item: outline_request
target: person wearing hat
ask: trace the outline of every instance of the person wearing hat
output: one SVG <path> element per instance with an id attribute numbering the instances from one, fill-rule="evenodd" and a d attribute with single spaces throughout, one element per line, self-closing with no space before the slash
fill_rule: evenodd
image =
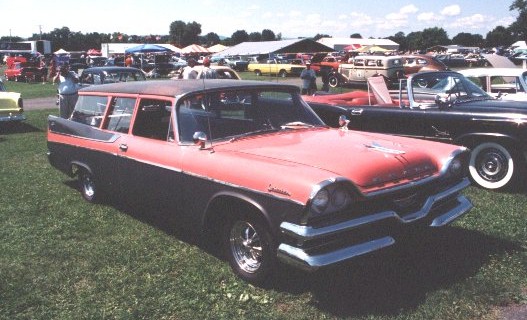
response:
<path id="1" fill-rule="evenodd" d="M 311 95 L 312 94 L 316 91 L 316 75 L 315 71 L 311 69 L 311 64 L 308 60 L 305 65 L 306 65 L 306 69 L 305 69 L 301 72 L 300 77 L 303 81 L 302 82 L 302 93 L 303 95 L 307 94 Z"/>
<path id="2" fill-rule="evenodd" d="M 53 79 L 53 83 L 58 83 L 58 90 L 59 98 L 58 100 L 60 116 L 63 118 L 69 118 L 72 113 L 78 98 L 78 84 L 79 80 L 76 73 L 72 71 L 70 71 L 68 63 L 64 63 L 60 68 L 60 70 Z"/>
<path id="3" fill-rule="evenodd" d="M 187 66 L 185 67 L 184 68 L 181 74 L 182 79 L 196 79 L 198 74 L 198 73 L 194 68 L 194 67 L 197 63 L 195 59 L 191 58 L 189 58 L 187 62 Z"/>

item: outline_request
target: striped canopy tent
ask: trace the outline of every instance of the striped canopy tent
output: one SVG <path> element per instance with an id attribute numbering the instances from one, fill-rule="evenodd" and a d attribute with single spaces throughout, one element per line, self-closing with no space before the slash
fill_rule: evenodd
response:
<path id="1" fill-rule="evenodd" d="M 193 44 L 182 48 L 180 52 L 184 54 L 195 53 L 209 53 L 209 51 L 208 49 L 196 44 Z"/>
<path id="2" fill-rule="evenodd" d="M 228 47 L 221 44 L 217 44 L 215 45 L 208 48 L 208 49 L 210 53 L 217 53 L 222 51 L 228 48 Z"/>

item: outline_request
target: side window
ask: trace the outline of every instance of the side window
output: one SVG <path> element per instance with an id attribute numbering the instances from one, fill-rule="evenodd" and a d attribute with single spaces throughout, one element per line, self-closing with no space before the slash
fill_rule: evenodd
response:
<path id="1" fill-rule="evenodd" d="M 95 127 L 99 127 L 102 121 L 105 112 L 107 107 L 108 97 L 104 96 L 87 96 L 81 95 L 78 99 L 71 117 L 72 120 L 78 122 L 86 124 Z"/>
<path id="2" fill-rule="evenodd" d="M 171 101 L 166 100 L 146 99 L 141 99 L 138 109 L 132 132 L 135 135 L 148 138 L 166 141 L 169 136 Z"/>
<path id="3" fill-rule="evenodd" d="M 108 117 L 106 129 L 110 130 L 124 133 L 128 133 L 133 112 L 136 100 L 135 98 L 121 98 L 117 97 L 112 99 L 111 104 L 111 109 Z"/>

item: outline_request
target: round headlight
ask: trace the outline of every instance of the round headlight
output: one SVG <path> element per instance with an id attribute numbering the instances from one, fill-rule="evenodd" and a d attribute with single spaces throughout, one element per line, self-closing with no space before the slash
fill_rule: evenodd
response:
<path id="1" fill-rule="evenodd" d="M 333 191 L 331 201 L 336 210 L 339 210 L 345 207 L 348 203 L 350 199 L 349 193 L 344 189 L 342 188 L 338 188 Z"/>
<path id="2" fill-rule="evenodd" d="M 460 159 L 453 159 L 449 167 L 449 171 L 450 175 L 455 176 L 460 176 L 463 171 L 463 165 Z"/>
<path id="3" fill-rule="evenodd" d="M 322 213 L 327 207 L 329 203 L 329 193 L 326 189 L 322 189 L 317 192 L 317 194 L 313 197 L 312 202 L 312 207 L 316 213 Z"/>

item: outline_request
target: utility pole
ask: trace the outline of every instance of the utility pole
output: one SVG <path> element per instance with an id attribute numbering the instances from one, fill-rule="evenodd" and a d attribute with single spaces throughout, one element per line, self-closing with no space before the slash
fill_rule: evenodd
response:
<path id="1" fill-rule="evenodd" d="M 40 38 L 38 39 L 42 40 L 42 25 L 38 25 L 39 29 Z"/>

